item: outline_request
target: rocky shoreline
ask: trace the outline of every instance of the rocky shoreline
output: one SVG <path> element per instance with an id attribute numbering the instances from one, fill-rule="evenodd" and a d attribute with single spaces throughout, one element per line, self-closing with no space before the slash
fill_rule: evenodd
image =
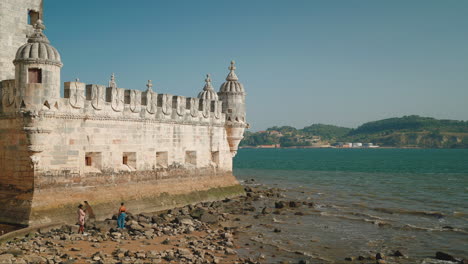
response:
<path id="1" fill-rule="evenodd" d="M 131 207 L 127 219 L 127 229 L 117 229 L 116 214 L 111 219 L 87 223 L 85 235 L 77 234 L 77 226 L 64 225 L 54 229 L 42 229 L 14 239 L 0 245 L 0 263 L 152 263 L 302 263 L 462 263 L 468 262 L 438 251 L 435 258 L 413 259 L 399 250 L 363 256 L 342 256 L 341 260 L 327 259 L 304 252 L 282 248 L 267 241 L 262 233 L 255 230 L 255 225 L 261 225 L 279 236 L 288 231 L 272 226 L 270 221 L 276 222 L 275 215 L 290 215 L 299 218 L 314 209 L 315 204 L 311 201 L 292 200 L 285 198 L 284 190 L 258 185 L 252 180 L 243 183 L 247 195 L 221 201 L 201 203 L 153 213 L 131 214 Z"/>

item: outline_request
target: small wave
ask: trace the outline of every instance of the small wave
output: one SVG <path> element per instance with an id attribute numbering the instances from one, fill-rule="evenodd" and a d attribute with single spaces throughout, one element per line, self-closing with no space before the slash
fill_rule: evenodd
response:
<path id="1" fill-rule="evenodd" d="M 344 215 L 335 214 L 327 212 L 321 212 L 320 215 L 325 216 L 332 217 L 349 220 L 357 221 L 361 221 L 374 224 L 380 226 L 392 226 L 392 224 L 390 222 L 384 221 L 380 219 L 376 219 L 360 218 L 352 217 Z"/>
<path id="2" fill-rule="evenodd" d="M 454 217 L 460 217 L 464 218 L 462 217 L 467 217 L 468 215 L 468 213 L 456 211 L 454 211 L 453 214 Z"/>
<path id="3" fill-rule="evenodd" d="M 446 216 L 444 213 L 437 211 L 424 211 L 412 210 L 408 210 L 400 208 L 368 208 L 379 212 L 381 212 L 391 214 L 405 214 L 412 215 L 427 216 L 439 218 L 442 218 Z"/>
<path id="4" fill-rule="evenodd" d="M 401 229 L 406 230 L 410 229 L 413 230 L 418 230 L 432 232 L 453 232 L 465 234 L 468 234 L 468 231 L 461 229 L 448 226 L 434 228 L 417 226 L 410 224 L 406 224 L 406 225 L 401 228 Z"/>

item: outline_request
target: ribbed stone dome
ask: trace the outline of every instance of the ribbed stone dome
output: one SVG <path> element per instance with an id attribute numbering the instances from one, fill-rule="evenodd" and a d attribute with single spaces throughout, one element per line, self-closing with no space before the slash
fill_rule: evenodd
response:
<path id="1" fill-rule="evenodd" d="M 236 67 L 235 66 L 235 62 L 231 60 L 231 65 L 229 68 L 230 72 L 226 78 L 226 82 L 223 83 L 220 88 L 220 93 L 225 92 L 244 92 L 244 88 L 242 84 L 238 81 L 238 78 L 235 72 Z"/>
<path id="2" fill-rule="evenodd" d="M 18 49 L 14 63 L 22 62 L 37 63 L 52 64 L 60 67 L 64 64 L 62 64 L 59 52 L 52 46 L 47 38 L 42 31 L 46 28 L 45 27 L 40 19 L 34 26 L 35 31 L 32 35 L 28 37 L 28 43 L 24 44 Z"/>
<path id="3" fill-rule="evenodd" d="M 207 76 L 205 80 L 205 84 L 206 83 L 203 89 L 203 91 L 198 94 L 198 98 L 202 99 L 211 100 L 218 100 L 218 96 L 211 84 L 211 81 L 210 76 L 208 73 Z"/>

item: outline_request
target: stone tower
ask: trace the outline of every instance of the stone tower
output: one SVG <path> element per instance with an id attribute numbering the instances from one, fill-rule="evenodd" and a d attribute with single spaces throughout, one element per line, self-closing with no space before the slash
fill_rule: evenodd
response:
<path id="1" fill-rule="evenodd" d="M 43 11 L 43 0 L 1 0 L 0 17 L 0 80 L 14 79 L 15 69 L 13 62 L 18 47 L 25 43 L 27 40 L 27 36 L 33 32 L 33 25 L 40 19 L 42 19 Z"/>
<path id="2" fill-rule="evenodd" d="M 15 69 L 15 86 L 17 90 L 16 96 L 17 98 L 16 102 L 20 108 L 24 108 L 28 110 L 57 110 L 57 101 L 60 97 L 60 90 L 61 86 L 60 79 L 60 73 L 62 65 L 60 55 L 56 49 L 51 44 L 43 32 L 45 28 L 40 18 L 34 26 L 34 32 L 29 37 L 27 43 L 21 46 L 18 50 L 14 61 Z"/>
<path id="3" fill-rule="evenodd" d="M 243 85 L 237 80 L 239 80 L 235 72 L 236 68 L 234 61 L 231 61 L 231 65 L 229 68 L 230 72 L 226 78 L 226 82 L 221 85 L 220 90 L 218 94 L 219 98 L 223 103 L 223 107 L 222 111 L 226 114 L 226 120 L 225 127 L 227 132 L 228 142 L 231 150 L 231 154 L 235 156 L 240 142 L 243 138 L 244 129 L 248 127 L 246 121 L 245 96 L 246 96 Z"/>

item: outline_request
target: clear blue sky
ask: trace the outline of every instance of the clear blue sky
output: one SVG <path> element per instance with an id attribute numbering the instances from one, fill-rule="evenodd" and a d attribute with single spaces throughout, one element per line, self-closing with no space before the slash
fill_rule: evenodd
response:
<path id="1" fill-rule="evenodd" d="M 362 1 L 309 1 L 239 0 L 235 1 L 213 0 L 192 1 L 188 0 L 157 1 L 151 0 L 82 0 L 76 1 L 44 0 L 46 33 L 53 44 L 61 53 L 63 61 L 62 81 L 69 81 L 79 77 L 81 81 L 88 83 L 107 84 L 110 74 L 115 71 L 119 87 L 144 90 L 147 79 L 153 79 L 156 91 L 186 96 L 194 96 L 203 88 L 205 73 L 211 73 L 216 90 L 229 72 L 227 68 L 231 59 L 237 61 L 237 73 L 247 92 L 247 117 L 254 131 L 274 125 L 290 125 L 301 128 L 312 123 L 321 123 L 355 127 L 367 121 L 412 114 L 442 118 L 468 120 L 468 1 L 414 0 Z"/>

